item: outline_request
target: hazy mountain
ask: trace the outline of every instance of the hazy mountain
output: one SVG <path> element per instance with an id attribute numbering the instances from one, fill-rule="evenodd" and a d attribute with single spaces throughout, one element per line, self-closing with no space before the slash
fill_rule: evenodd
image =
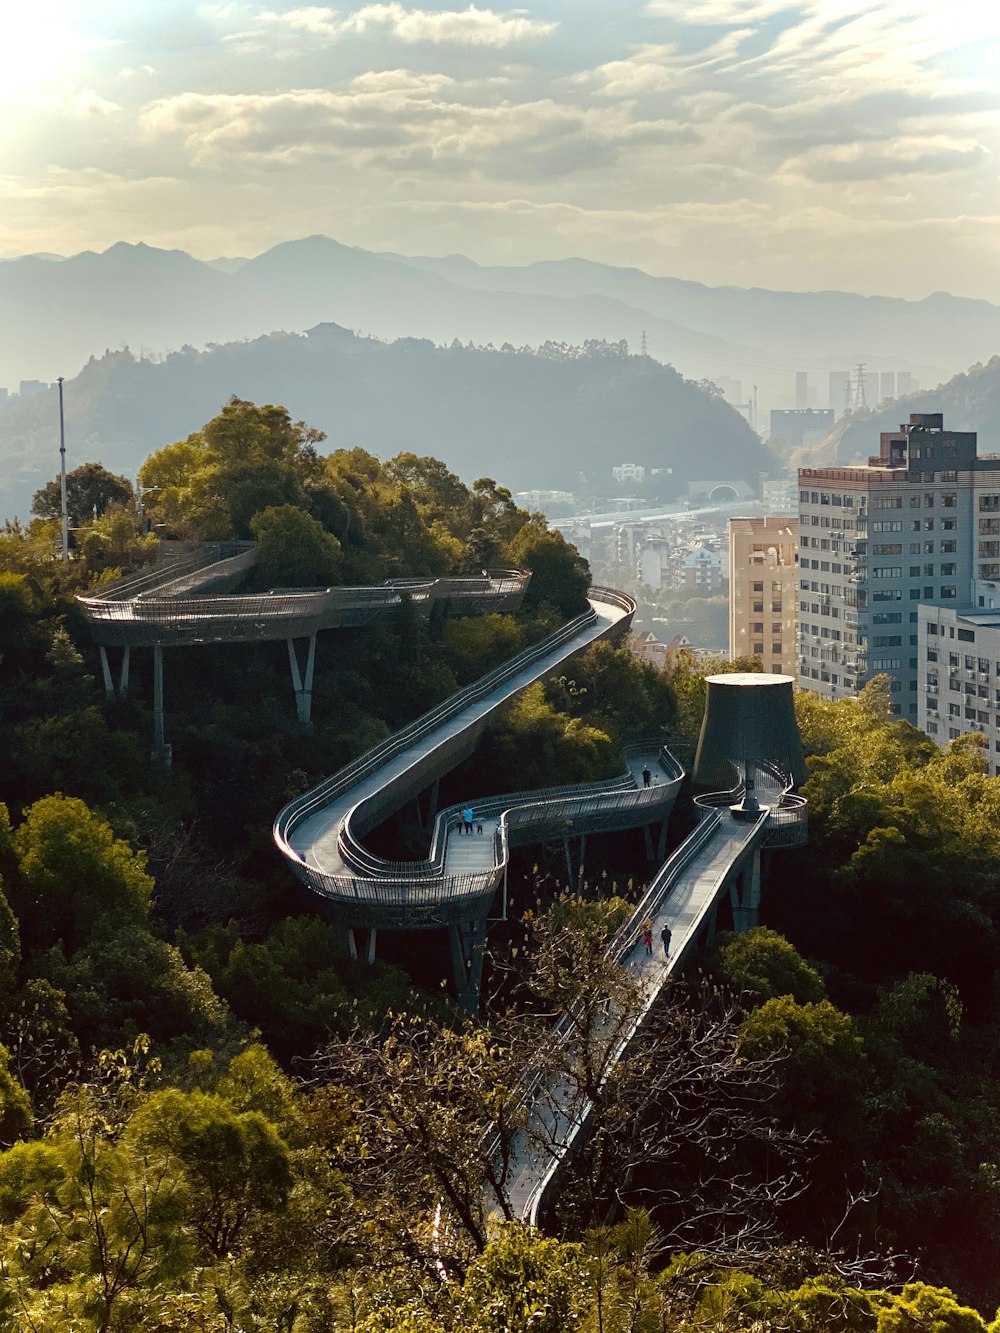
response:
<path id="1" fill-rule="evenodd" d="M 879 434 L 884 431 L 894 431 L 908 421 L 910 413 L 943 413 L 945 427 L 979 433 L 979 454 L 1000 454 L 1000 355 L 991 358 L 987 365 L 977 364 L 933 390 L 922 391 L 898 400 L 881 410 L 855 414 L 843 420 L 823 450 L 827 462 L 867 461 L 868 457 L 879 452 Z"/>
<path id="2" fill-rule="evenodd" d="M 918 301 L 833 291 L 803 293 L 707 286 L 670 277 L 656 277 L 634 268 L 617 268 L 577 258 L 519 266 L 480 266 L 463 256 L 395 258 L 423 271 L 437 273 L 476 290 L 544 294 L 567 299 L 600 294 L 695 330 L 751 346 L 800 368 L 842 369 L 858 357 L 868 360 L 872 369 L 916 368 L 927 375 L 934 366 L 968 364 L 1000 348 L 1000 307 L 985 301 L 957 298 L 941 291 Z"/>
<path id="3" fill-rule="evenodd" d="M 577 487 L 581 472 L 606 493 L 612 490 L 611 467 L 626 460 L 674 470 L 656 483 L 663 497 L 682 491 L 690 478 L 743 478 L 752 482 L 769 464 L 768 454 L 742 417 L 727 404 L 649 358 L 622 355 L 607 345 L 582 356 L 554 346 L 544 356 L 455 346 L 446 348 L 416 338 L 385 343 L 327 324 L 302 335 L 277 334 L 201 352 L 186 349 L 156 364 L 119 351 L 91 361 L 65 388 L 67 452 L 70 467 L 97 460 L 113 470 L 132 474 L 149 452 L 202 426 L 233 393 L 260 402 L 275 401 L 327 433 L 327 449 L 361 445 L 386 458 L 404 449 L 438 457 L 466 480 L 491 474 L 513 489 Z M 54 391 L 16 404 L 0 415 L 0 473 L 5 479 L 1 514 L 27 513 L 32 493 L 57 473 L 58 415 Z"/>
<path id="4" fill-rule="evenodd" d="M 635 351 L 645 330 L 651 354 L 692 378 L 728 375 L 761 386 L 762 397 L 781 402 L 791 395 L 791 371 L 804 368 L 819 375 L 863 358 L 871 369 L 910 369 L 923 382 L 939 380 L 959 366 L 987 358 L 1000 348 L 1000 307 L 939 294 L 917 303 L 845 293 L 788 293 L 711 287 L 575 259 L 517 267 L 486 268 L 461 256 L 421 260 L 371 252 L 317 236 L 280 245 L 253 259 L 223 258 L 201 263 L 185 253 L 119 243 L 100 255 L 89 251 L 60 261 L 32 256 L 0 263 L 0 384 L 72 374 L 91 354 L 125 346 L 163 350 L 260 336 L 276 329 L 299 331 L 329 320 L 381 337 L 424 336 L 439 342 L 538 344 L 545 341 L 627 340 Z"/>

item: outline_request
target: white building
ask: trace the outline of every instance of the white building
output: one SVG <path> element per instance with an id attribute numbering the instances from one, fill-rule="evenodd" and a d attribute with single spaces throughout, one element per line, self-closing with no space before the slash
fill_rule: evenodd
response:
<path id="1" fill-rule="evenodd" d="M 642 483 L 646 475 L 646 466 L 633 463 L 623 463 L 612 468 L 612 476 L 617 484 L 622 485 L 634 482 Z"/>

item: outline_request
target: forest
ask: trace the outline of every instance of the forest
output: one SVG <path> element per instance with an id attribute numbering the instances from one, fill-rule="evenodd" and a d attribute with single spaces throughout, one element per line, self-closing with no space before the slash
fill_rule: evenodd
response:
<path id="1" fill-rule="evenodd" d="M 0 1310 L 0 1329 L 404 1333 L 642 1333 L 667 1330 L 998 1330 L 1000 1211 L 1000 884 L 1000 788 L 969 738 L 944 749 L 890 714 L 882 680 L 847 702 L 796 701 L 809 764 L 810 844 L 767 867 L 761 928 L 720 938 L 671 988 L 624 1059 L 612 1065 L 607 997 L 623 1022 L 642 997 L 604 952 L 651 873 L 638 836 L 597 838 L 584 881 L 570 890 L 552 847 L 528 848 L 513 864 L 511 919 L 492 930 L 482 1013 L 459 1014 L 446 989 L 446 951 L 431 933 L 390 938 L 375 965 L 354 960 L 272 851 L 270 822 L 281 804 L 579 610 L 590 576 L 577 552 L 490 477 L 465 485 L 436 459 L 404 452 L 384 463 L 363 449 L 322 451 L 322 435 L 280 408 L 233 399 L 199 431 L 154 453 L 140 471 L 141 491 L 93 464 L 71 473 L 72 560 L 60 561 L 54 490 L 38 491 L 33 522 L 0 532 Z M 185 538 L 256 537 L 260 586 L 353 583 L 517 565 L 534 573 L 518 615 L 419 619 L 404 608 L 392 626 L 327 633 L 319 644 L 312 730 L 297 724 L 281 644 L 177 648 L 169 666 L 171 770 L 153 767 L 149 667 L 138 661 L 130 698 L 108 699 L 75 595 L 156 558 L 154 526 Z M 755 666 L 677 658 L 664 675 L 603 643 L 515 700 L 441 794 L 500 791 L 612 775 L 628 740 L 658 734 L 683 749 L 698 732 L 707 671 Z M 593 1130 L 568 1165 L 557 1203 L 536 1232 L 511 1219 L 503 1169 L 524 1119 L 517 1090 L 540 1051 L 594 1095 Z M 402 815 L 378 832 L 402 857 L 419 852 L 417 824 Z M 572 1010 L 580 1040 L 554 1050 L 552 1020 Z M 693 816 L 682 795 L 675 833 Z"/>

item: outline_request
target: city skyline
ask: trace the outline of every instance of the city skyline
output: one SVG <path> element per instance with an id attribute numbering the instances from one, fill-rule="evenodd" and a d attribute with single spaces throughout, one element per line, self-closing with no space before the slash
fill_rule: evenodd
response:
<path id="1" fill-rule="evenodd" d="M 830 288 L 919 298 L 937 289 L 1000 302 L 997 63 L 1000 18 L 992 7 L 945 8 L 934 0 L 897 0 L 884 6 L 843 0 L 705 0 L 692 23 L 681 0 L 500 5 L 231 3 L 43 1 L 8 21 L 8 42 L 0 58 L 5 208 L 0 225 L 0 254 L 74 253 L 124 240 L 186 250 L 200 258 L 257 254 L 274 244 L 318 231 L 366 248 L 432 254 L 460 251 L 484 263 L 520 263 L 575 255 L 710 283 L 800 290 Z"/>

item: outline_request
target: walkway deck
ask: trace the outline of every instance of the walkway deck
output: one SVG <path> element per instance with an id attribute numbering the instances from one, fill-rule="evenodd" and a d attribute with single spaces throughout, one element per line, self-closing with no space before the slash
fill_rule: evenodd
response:
<path id="1" fill-rule="evenodd" d="M 665 874 L 659 893 L 646 898 L 629 923 L 631 941 L 620 954 L 620 961 L 640 982 L 641 1003 L 634 1023 L 609 1059 L 608 1073 L 620 1059 L 672 973 L 681 968 L 724 893 L 728 891 L 737 870 L 764 842 L 772 812 L 765 805 L 756 821 L 736 821 L 726 809 L 709 813 L 689 841 L 700 838 L 701 846 L 676 874 Z M 564 1073 L 541 1069 L 531 1093 L 525 1100 L 529 1118 L 513 1142 L 513 1168 L 507 1182 L 508 1198 L 514 1215 L 534 1224 L 554 1179 L 592 1110 L 588 1100 Z M 653 922 L 653 953 L 648 955 L 640 938 L 644 919 L 651 917 Z M 664 925 L 672 929 L 671 956 L 665 959 L 659 937 Z M 612 1018 L 608 1019 L 608 1035 L 615 1029 Z M 494 1209 L 497 1203 L 489 1197 L 487 1208 Z M 561 1040 L 572 1040 L 571 1028 Z M 681 847 L 671 860 L 684 856 Z"/>

